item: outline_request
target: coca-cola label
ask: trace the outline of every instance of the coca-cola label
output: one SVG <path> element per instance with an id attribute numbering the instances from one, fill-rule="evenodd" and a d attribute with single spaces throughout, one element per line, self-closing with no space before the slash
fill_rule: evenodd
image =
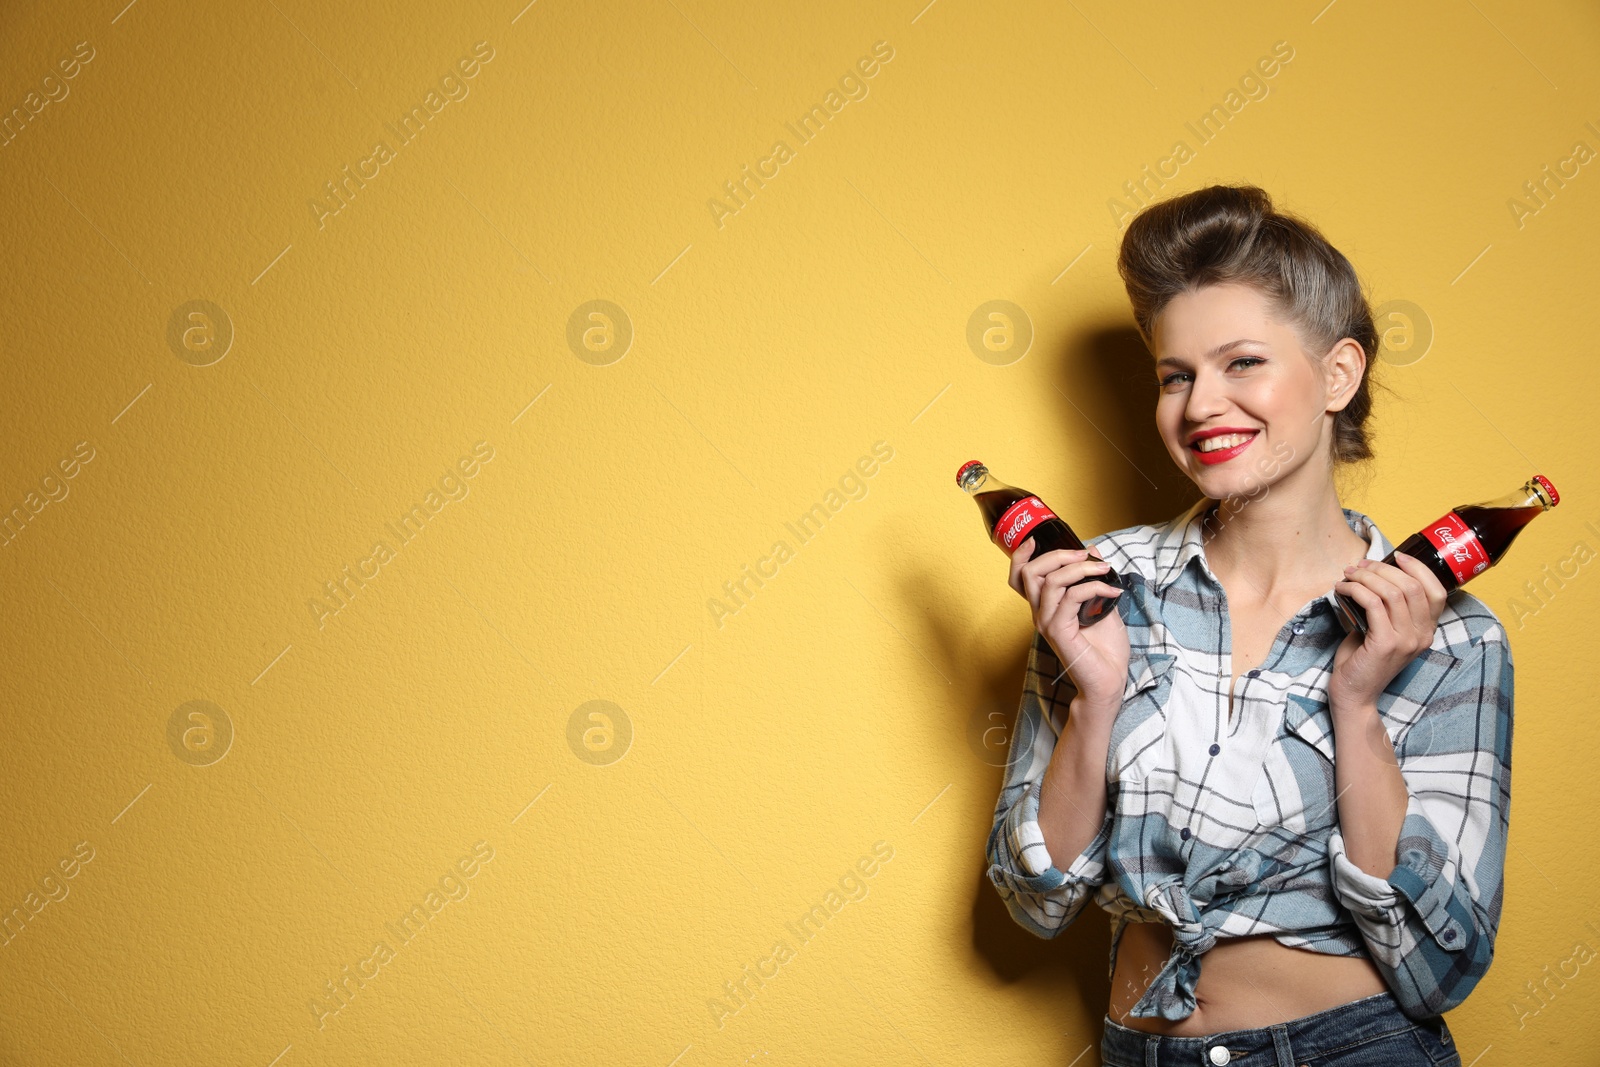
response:
<path id="1" fill-rule="evenodd" d="M 1490 566 L 1490 560 L 1483 546 L 1473 531 L 1455 512 L 1451 511 L 1421 531 L 1451 569 L 1459 585 L 1464 583 Z"/>
<path id="2" fill-rule="evenodd" d="M 1038 524 L 1058 516 L 1035 496 L 1028 496 L 1011 505 L 1002 515 L 995 529 L 994 538 L 1010 555 Z"/>

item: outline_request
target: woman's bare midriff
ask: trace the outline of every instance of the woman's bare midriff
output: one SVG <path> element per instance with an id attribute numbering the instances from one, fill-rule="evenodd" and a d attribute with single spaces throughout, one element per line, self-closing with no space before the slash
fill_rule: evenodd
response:
<path id="1" fill-rule="evenodd" d="M 1337 956 L 1285 946 L 1268 935 L 1218 939 L 1210 950 L 1199 957 L 1200 975 L 1195 988 L 1197 1008 L 1182 1021 L 1129 1014 L 1172 953 L 1172 930 L 1163 922 L 1129 922 L 1124 929 L 1118 945 L 1108 1015 L 1122 1027 L 1164 1035 L 1199 1036 L 1231 1030 L 1260 1028 L 1310 1015 L 1385 991 L 1387 986 L 1375 965 L 1366 957 Z"/>

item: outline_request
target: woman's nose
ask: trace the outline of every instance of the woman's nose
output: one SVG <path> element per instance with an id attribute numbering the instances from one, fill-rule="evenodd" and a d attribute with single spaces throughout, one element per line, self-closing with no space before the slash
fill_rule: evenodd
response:
<path id="1" fill-rule="evenodd" d="M 1213 381 L 1210 375 L 1202 373 L 1197 376 L 1190 389 L 1185 412 L 1185 416 L 1192 425 L 1199 426 L 1204 424 L 1227 409 L 1226 389 L 1224 383 Z"/>

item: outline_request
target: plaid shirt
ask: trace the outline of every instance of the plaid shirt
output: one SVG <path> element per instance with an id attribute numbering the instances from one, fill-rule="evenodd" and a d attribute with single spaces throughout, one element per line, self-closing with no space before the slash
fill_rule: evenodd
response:
<path id="1" fill-rule="evenodd" d="M 1333 591 L 1308 603 L 1282 627 L 1260 668 L 1239 678 L 1230 719 L 1228 689 L 1234 673 L 1225 592 L 1204 558 L 1201 523 L 1212 500 L 1204 498 L 1169 523 L 1124 528 L 1088 540 L 1124 579 L 1127 589 L 1117 602 L 1130 636 L 1130 661 L 1122 706 L 1112 728 L 1107 763 L 1108 805 L 1098 836 L 1077 856 L 1052 858 L 1037 825 L 1040 785 L 1076 689 L 1048 642 L 1036 631 L 987 853 L 987 874 L 1016 922 L 1043 939 L 1057 936 L 1079 915 L 1089 896 L 1112 916 L 1111 974 L 1121 933 L 1129 921 L 1161 921 L 1173 928 L 1173 952 L 1131 1014 L 1177 1020 L 1192 1014 L 1202 955 L 1220 938 L 1267 933 L 1283 944 L 1324 954 L 1371 957 L 1408 1016 L 1421 1019 L 1460 1005 L 1489 967 L 1501 911 L 1509 810 L 1514 666 L 1505 630 L 1487 605 L 1459 588 L 1450 593 L 1431 645 L 1407 665 L 1376 700 L 1409 795 L 1395 865 L 1386 880 L 1364 872 L 1347 857 L 1338 825 L 1334 770 L 1335 736 L 1325 693 L 1337 646 L 1347 634 L 1333 610 Z M 1393 548 L 1368 515 L 1342 508 L 1348 525 L 1370 544 L 1367 559 L 1382 560 Z"/>

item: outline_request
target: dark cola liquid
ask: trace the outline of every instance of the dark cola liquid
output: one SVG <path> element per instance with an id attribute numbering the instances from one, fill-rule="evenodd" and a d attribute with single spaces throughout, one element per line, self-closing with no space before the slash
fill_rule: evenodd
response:
<path id="1" fill-rule="evenodd" d="M 1457 506 L 1433 523 L 1410 536 L 1382 561 L 1394 565 L 1396 552 L 1403 552 L 1421 561 L 1439 580 L 1448 593 L 1500 561 L 1523 528 L 1560 499 L 1549 480 L 1537 475 L 1522 488 L 1492 502 Z M 1348 628 L 1365 634 L 1369 628 L 1364 608 L 1341 592 L 1334 595 Z"/>
<path id="2" fill-rule="evenodd" d="M 1047 552 L 1059 549 L 1081 550 L 1087 548 L 1065 521 L 1056 516 L 1035 495 L 1000 482 L 980 469 L 978 487 L 975 492 L 958 476 L 958 482 L 974 496 L 992 541 L 1010 556 L 1030 537 L 1035 543 L 1030 559 L 1036 559 Z M 1096 595 L 1084 602 L 1077 613 L 1081 627 L 1089 627 L 1109 616 L 1120 598 Z M 1091 574 L 1075 583 L 1102 581 L 1120 588 L 1127 588 L 1113 568 L 1102 574 Z"/>

